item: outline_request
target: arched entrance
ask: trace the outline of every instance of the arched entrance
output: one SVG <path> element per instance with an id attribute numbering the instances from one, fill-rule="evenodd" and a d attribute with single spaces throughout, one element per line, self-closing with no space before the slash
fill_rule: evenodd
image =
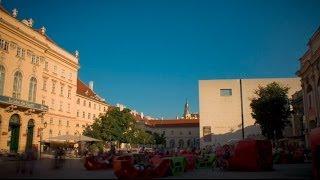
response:
<path id="1" fill-rule="evenodd" d="M 15 114 L 11 116 L 9 123 L 9 131 L 11 131 L 10 142 L 10 152 L 16 152 L 18 151 L 19 143 L 20 124 L 20 119 L 19 115 Z"/>
<path id="2" fill-rule="evenodd" d="M 179 148 L 184 148 L 184 142 L 181 138 L 178 143 L 179 144 Z"/>
<path id="3" fill-rule="evenodd" d="M 28 122 L 27 130 L 27 134 L 26 149 L 27 149 L 32 147 L 33 142 L 34 126 L 35 126 L 33 118 L 32 120 L 31 118 Z"/>

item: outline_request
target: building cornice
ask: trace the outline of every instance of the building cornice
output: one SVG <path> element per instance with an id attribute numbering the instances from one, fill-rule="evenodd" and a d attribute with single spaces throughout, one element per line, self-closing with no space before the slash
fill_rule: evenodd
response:
<path id="1" fill-rule="evenodd" d="M 106 103 L 108 102 L 101 101 L 91 98 L 90 98 L 86 96 L 84 96 L 80 94 L 76 93 L 76 96 L 86 99 L 92 101 L 105 105 L 109 106 L 110 105 Z"/>
<path id="2" fill-rule="evenodd" d="M 73 67 L 77 69 L 79 69 L 78 59 L 68 52 L 55 44 L 46 39 L 45 37 L 30 27 L 29 27 L 16 19 L 12 17 L 0 10 L 0 16 L 1 14 L 0 23 L 0 27 L 5 29 L 21 38 L 22 39 L 32 44 L 41 49 L 46 53 L 56 58 Z M 10 22 L 6 21 L 6 18 L 9 18 L 15 21 L 15 24 Z M 58 48 L 56 49 L 62 52 L 58 52 L 51 48 Z"/>

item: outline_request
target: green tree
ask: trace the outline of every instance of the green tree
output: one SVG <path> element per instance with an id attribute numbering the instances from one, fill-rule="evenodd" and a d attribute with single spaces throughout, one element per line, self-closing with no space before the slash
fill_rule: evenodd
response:
<path id="1" fill-rule="evenodd" d="M 157 146 L 160 145 L 165 145 L 166 143 L 166 138 L 164 134 L 163 133 L 161 134 L 155 132 L 152 134 L 155 141 L 155 143 Z"/>
<path id="2" fill-rule="evenodd" d="M 155 138 L 150 134 L 139 128 L 138 129 L 137 123 L 133 115 L 131 114 L 129 109 L 125 109 L 122 111 L 118 108 L 111 109 L 105 114 L 96 119 L 94 123 L 86 128 L 83 134 L 91 137 L 110 142 L 116 142 L 119 148 L 121 143 L 140 144 L 153 144 Z"/>
<path id="3" fill-rule="evenodd" d="M 252 110 L 252 116 L 255 120 L 255 123 L 260 125 L 261 130 L 263 135 L 269 139 L 273 139 L 273 140 L 281 138 L 283 136 L 282 132 L 285 127 L 289 122 L 288 119 L 291 113 L 290 108 L 290 102 L 287 94 L 288 94 L 289 87 L 282 86 L 275 82 L 273 82 L 264 87 L 259 86 L 259 87 L 255 92 L 256 97 L 252 99 L 250 106 L 251 106 Z"/>
<path id="4" fill-rule="evenodd" d="M 125 109 L 121 112 L 119 108 L 112 108 L 105 114 L 96 119 L 94 123 L 91 125 L 86 127 L 83 134 L 91 137 L 99 139 L 104 141 L 115 142 L 119 145 L 122 143 L 131 143 L 129 142 L 133 140 L 132 139 L 130 135 L 136 130 L 135 125 L 136 123 L 134 118 L 131 114 L 129 109 Z"/>

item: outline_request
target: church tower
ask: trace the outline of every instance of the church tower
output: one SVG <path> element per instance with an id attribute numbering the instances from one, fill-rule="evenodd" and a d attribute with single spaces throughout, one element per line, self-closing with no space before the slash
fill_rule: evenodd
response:
<path id="1" fill-rule="evenodd" d="M 189 108 L 188 100 L 186 98 L 186 102 L 184 108 L 184 114 L 183 115 L 184 119 L 190 119 L 191 117 L 190 111 Z"/>

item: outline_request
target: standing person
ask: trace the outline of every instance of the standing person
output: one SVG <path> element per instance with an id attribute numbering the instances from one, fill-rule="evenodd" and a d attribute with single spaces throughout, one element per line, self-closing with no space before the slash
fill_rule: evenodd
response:
<path id="1" fill-rule="evenodd" d="M 36 156 L 37 150 L 38 149 L 34 146 L 31 147 L 26 150 L 26 164 L 27 166 L 26 170 L 30 173 L 28 174 L 32 175 L 34 171 L 34 167 L 35 161 L 37 158 L 37 154 Z"/>

